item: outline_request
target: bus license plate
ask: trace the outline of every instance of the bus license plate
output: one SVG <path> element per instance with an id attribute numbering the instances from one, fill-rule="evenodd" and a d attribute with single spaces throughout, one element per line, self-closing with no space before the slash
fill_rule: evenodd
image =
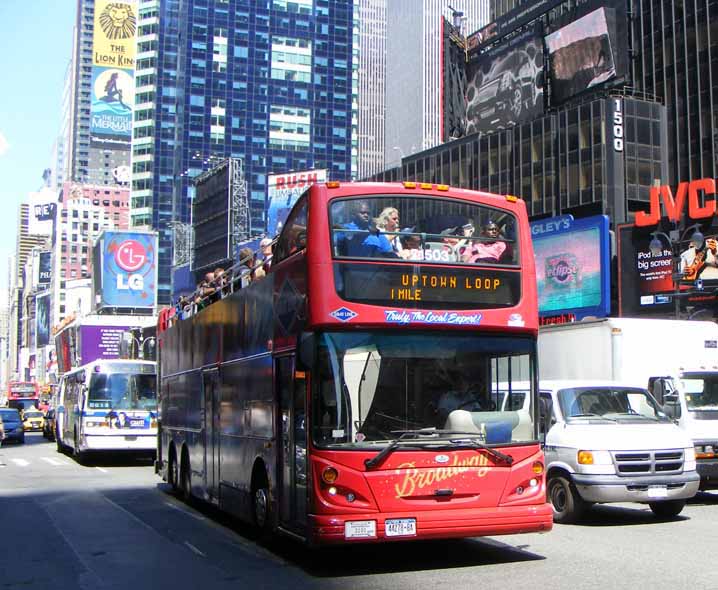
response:
<path id="1" fill-rule="evenodd" d="M 648 486 L 648 498 L 667 498 L 667 490 L 666 486 Z"/>
<path id="2" fill-rule="evenodd" d="M 360 538 L 376 538 L 376 521 L 372 520 L 367 521 L 351 521 L 345 522 L 345 539 Z"/>
<path id="3" fill-rule="evenodd" d="M 394 536 L 416 536 L 416 519 L 390 519 L 385 521 L 385 533 L 387 537 Z"/>

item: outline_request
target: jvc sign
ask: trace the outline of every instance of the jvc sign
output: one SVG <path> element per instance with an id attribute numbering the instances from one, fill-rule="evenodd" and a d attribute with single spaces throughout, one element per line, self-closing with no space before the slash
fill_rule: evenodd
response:
<path id="1" fill-rule="evenodd" d="M 679 183 L 674 197 L 670 186 L 650 187 L 650 208 L 647 213 L 640 211 L 636 213 L 635 224 L 640 227 L 657 225 L 661 218 L 661 208 L 660 204 L 662 200 L 665 213 L 669 221 L 678 223 L 687 206 L 688 217 L 695 220 L 709 218 L 715 215 L 717 211 L 716 200 L 706 198 L 701 206 L 700 194 L 702 193 L 706 196 L 716 194 L 715 180 L 708 178 L 698 180 Z"/>

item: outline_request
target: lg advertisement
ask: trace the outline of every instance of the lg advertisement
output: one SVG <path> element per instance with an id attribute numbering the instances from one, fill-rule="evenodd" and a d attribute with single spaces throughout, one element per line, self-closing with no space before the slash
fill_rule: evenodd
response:
<path id="1" fill-rule="evenodd" d="M 610 253 L 608 217 L 602 215 L 576 220 L 570 215 L 540 220 L 531 224 L 532 238 L 536 263 L 536 269 L 539 303 L 539 313 L 541 317 L 571 314 L 578 319 L 588 316 L 607 316 L 610 311 Z"/>
<path id="2" fill-rule="evenodd" d="M 106 231 L 100 237 L 95 245 L 95 261 L 99 263 L 100 272 L 93 276 L 97 308 L 110 308 L 151 309 L 156 305 L 157 281 L 157 234 L 152 232 Z"/>

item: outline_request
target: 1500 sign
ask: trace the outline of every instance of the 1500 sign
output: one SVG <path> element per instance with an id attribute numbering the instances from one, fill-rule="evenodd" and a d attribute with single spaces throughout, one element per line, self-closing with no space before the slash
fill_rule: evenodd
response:
<path id="1" fill-rule="evenodd" d="M 624 120 L 622 106 L 622 100 L 617 98 L 614 99 L 613 126 L 613 146 L 615 152 L 622 152 L 624 149 Z"/>

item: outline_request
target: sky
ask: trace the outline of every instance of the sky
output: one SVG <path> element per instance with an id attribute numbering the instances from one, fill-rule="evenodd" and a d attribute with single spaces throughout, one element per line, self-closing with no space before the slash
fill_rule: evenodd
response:
<path id="1" fill-rule="evenodd" d="M 50 166 L 51 149 L 60 129 L 62 91 L 66 69 L 71 57 L 72 33 L 76 11 L 76 0 L 0 0 L 0 102 L 0 290 L 7 288 L 7 260 L 15 252 L 18 204 L 27 198 L 27 194 L 38 190 L 42 185 L 42 171 Z"/>

